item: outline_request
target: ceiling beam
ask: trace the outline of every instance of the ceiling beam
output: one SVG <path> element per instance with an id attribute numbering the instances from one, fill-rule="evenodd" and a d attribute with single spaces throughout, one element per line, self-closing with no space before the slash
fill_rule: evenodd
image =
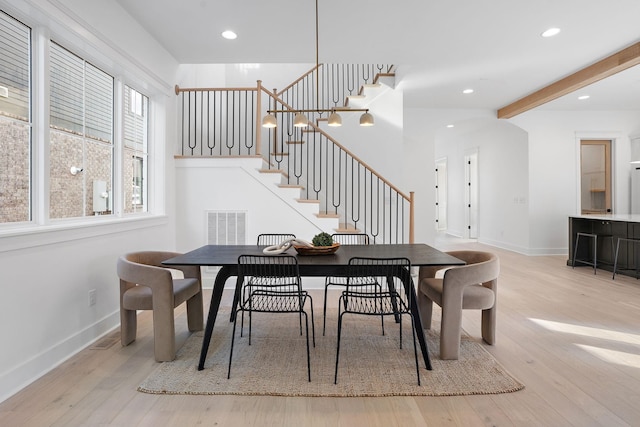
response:
<path id="1" fill-rule="evenodd" d="M 612 55 L 574 73 L 514 102 L 498 110 L 496 115 L 500 119 L 508 119 L 572 92 L 582 88 L 600 80 L 637 65 L 640 64 L 640 41 Z"/>

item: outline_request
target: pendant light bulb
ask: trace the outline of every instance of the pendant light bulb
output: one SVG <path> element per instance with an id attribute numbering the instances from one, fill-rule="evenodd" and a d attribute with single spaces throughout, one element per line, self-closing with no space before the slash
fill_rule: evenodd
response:
<path id="1" fill-rule="evenodd" d="M 334 127 L 338 127 L 342 125 L 342 121 L 341 117 L 337 112 L 333 111 L 332 112 L 328 118 L 328 126 Z"/>
<path id="2" fill-rule="evenodd" d="M 263 117 L 262 124 L 262 126 L 266 128 L 273 128 L 277 127 L 277 121 L 275 116 L 271 113 L 270 113 Z"/>
<path id="3" fill-rule="evenodd" d="M 373 126 L 374 124 L 374 119 L 372 115 L 367 111 L 360 117 L 360 126 Z"/>
<path id="4" fill-rule="evenodd" d="M 299 112 L 295 114 L 294 121 L 294 127 L 307 127 L 308 125 L 308 119 L 303 113 Z"/>

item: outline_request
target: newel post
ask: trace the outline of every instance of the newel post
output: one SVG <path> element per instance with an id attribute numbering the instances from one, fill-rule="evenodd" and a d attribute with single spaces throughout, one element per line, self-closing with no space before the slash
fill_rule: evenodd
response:
<path id="1" fill-rule="evenodd" d="M 414 226 L 414 192 L 410 190 L 409 196 L 410 194 L 409 202 L 410 206 L 409 211 L 409 243 L 413 244 L 414 242 L 414 231 L 415 233 Z"/>

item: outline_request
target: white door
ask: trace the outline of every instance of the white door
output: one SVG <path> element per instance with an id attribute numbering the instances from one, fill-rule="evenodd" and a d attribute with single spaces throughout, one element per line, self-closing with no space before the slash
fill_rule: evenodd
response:
<path id="1" fill-rule="evenodd" d="M 436 160 L 435 176 L 436 186 L 436 230 L 443 231 L 447 229 L 447 158 Z"/>
<path id="2" fill-rule="evenodd" d="M 478 201 L 478 150 L 476 149 L 466 150 L 465 155 L 465 207 L 465 221 L 466 226 L 465 233 L 465 237 L 471 239 L 477 239 L 477 233 Z"/>

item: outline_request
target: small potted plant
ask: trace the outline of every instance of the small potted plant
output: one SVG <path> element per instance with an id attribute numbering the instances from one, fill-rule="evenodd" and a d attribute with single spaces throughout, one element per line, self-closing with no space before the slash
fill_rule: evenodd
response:
<path id="1" fill-rule="evenodd" d="M 325 232 L 321 232 L 313 237 L 312 242 L 312 244 L 316 247 L 322 247 L 331 246 L 334 244 L 332 236 Z"/>

